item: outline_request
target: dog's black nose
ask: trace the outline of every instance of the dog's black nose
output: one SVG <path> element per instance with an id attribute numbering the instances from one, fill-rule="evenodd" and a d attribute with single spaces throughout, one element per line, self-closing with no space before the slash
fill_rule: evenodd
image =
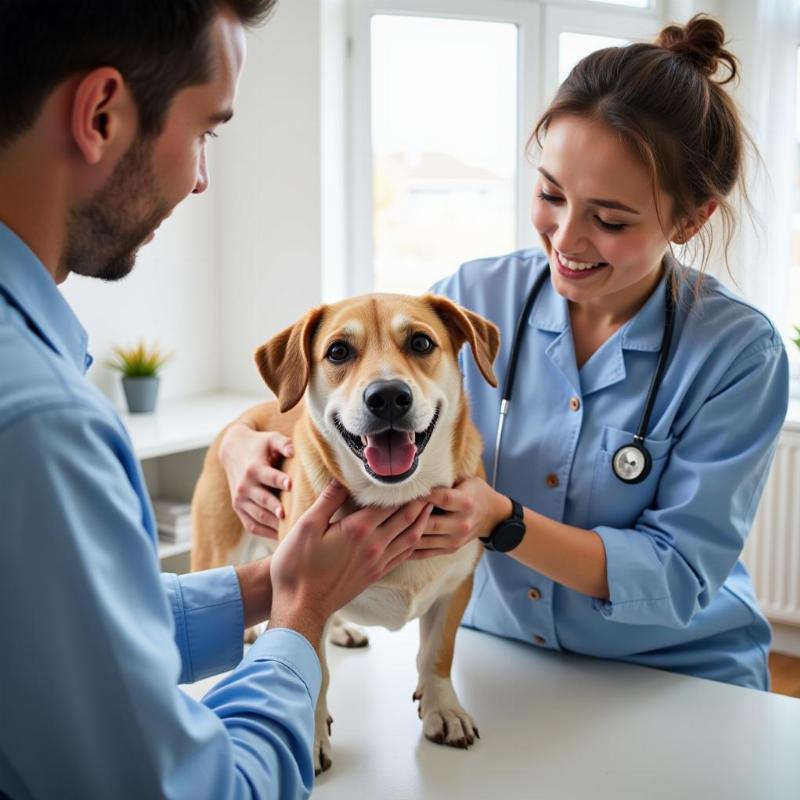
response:
<path id="1" fill-rule="evenodd" d="M 410 387 L 404 382 L 400 380 L 380 380 L 369 383 L 364 392 L 364 403 L 373 415 L 383 420 L 390 422 L 396 421 L 403 417 L 412 407 L 412 393 Z"/>

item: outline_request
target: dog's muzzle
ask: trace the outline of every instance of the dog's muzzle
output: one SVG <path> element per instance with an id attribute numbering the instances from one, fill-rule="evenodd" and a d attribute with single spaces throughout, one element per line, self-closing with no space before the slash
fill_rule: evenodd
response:
<path id="1" fill-rule="evenodd" d="M 421 431 L 410 430 L 402 421 L 407 415 L 407 410 L 400 412 L 407 405 L 399 386 L 383 388 L 384 393 L 381 406 L 373 400 L 376 409 L 387 416 L 382 418 L 375 415 L 371 430 L 362 434 L 355 434 L 346 429 L 338 416 L 334 417 L 334 424 L 351 451 L 357 456 L 370 476 L 384 483 L 398 483 L 413 475 L 417 468 L 419 457 L 424 450 L 435 428 L 440 412 L 439 406 L 426 428 Z M 399 381 L 385 381 L 376 383 L 406 385 Z M 394 404 L 395 410 L 391 412 L 391 404 Z M 411 400 L 410 388 L 407 396 Z"/>

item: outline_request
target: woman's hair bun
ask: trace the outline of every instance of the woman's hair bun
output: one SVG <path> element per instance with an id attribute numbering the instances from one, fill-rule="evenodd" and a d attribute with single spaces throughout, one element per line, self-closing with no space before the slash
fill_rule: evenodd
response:
<path id="1" fill-rule="evenodd" d="M 736 57 L 724 47 L 725 37 L 721 24 L 714 19 L 699 13 L 693 17 L 683 26 L 673 24 L 663 28 L 656 40 L 655 44 L 666 49 L 688 61 L 706 77 L 713 78 L 722 62 L 730 73 L 718 82 L 724 84 L 734 79 L 738 73 Z"/>

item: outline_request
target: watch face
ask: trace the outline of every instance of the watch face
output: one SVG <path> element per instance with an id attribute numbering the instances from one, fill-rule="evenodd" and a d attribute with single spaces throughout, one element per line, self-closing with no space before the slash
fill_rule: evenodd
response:
<path id="1" fill-rule="evenodd" d="M 508 520 L 500 526 L 495 529 L 491 538 L 492 545 L 496 551 L 503 552 L 507 552 L 518 546 L 524 536 L 525 530 L 525 526 L 523 521 L 514 519 L 515 520 Z"/>

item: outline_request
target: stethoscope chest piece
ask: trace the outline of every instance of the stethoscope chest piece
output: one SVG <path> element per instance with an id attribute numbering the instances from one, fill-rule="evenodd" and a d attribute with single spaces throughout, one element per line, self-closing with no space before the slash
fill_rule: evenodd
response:
<path id="1" fill-rule="evenodd" d="M 612 461 L 612 468 L 616 477 L 624 483 L 634 484 L 644 481 L 650 473 L 652 462 L 649 452 L 643 447 L 634 442 L 616 449 Z"/>

